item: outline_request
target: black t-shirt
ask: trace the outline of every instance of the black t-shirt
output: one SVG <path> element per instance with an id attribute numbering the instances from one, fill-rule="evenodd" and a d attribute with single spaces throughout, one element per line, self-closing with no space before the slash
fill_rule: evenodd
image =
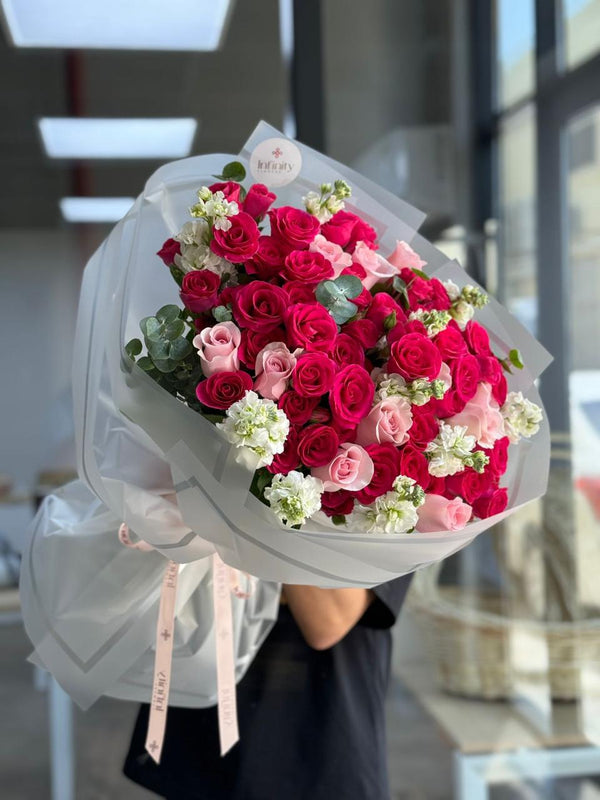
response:
<path id="1" fill-rule="evenodd" d="M 390 672 L 391 644 L 390 627 L 394 624 L 409 586 L 411 575 L 374 587 L 375 599 L 357 625 L 335 646 L 321 652 L 308 647 L 288 607 L 281 605 L 278 619 L 237 690 L 240 741 L 225 757 L 220 756 L 216 708 L 196 709 L 169 707 L 165 739 L 160 765 L 156 765 L 144 750 L 149 706 L 141 706 L 124 769 L 126 777 L 171 800 L 318 800 L 388 800 L 384 702 Z"/>

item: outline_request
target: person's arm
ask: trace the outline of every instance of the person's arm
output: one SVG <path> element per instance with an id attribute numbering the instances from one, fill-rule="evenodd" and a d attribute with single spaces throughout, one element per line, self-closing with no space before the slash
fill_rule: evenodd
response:
<path id="1" fill-rule="evenodd" d="M 337 644 L 354 626 L 358 622 L 374 599 L 374 595 L 370 590 L 358 588 L 324 589 L 310 586 L 285 584 L 283 588 L 283 595 L 308 645 L 314 649 L 325 650 Z"/>

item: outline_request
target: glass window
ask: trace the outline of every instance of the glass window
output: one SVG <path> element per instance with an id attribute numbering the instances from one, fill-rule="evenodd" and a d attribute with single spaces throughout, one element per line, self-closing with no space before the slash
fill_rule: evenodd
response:
<path id="1" fill-rule="evenodd" d="M 600 49 L 600 0 L 562 0 L 563 40 L 564 61 L 566 67 L 571 68 L 590 58 Z"/>
<path id="2" fill-rule="evenodd" d="M 527 107 L 505 118 L 501 125 L 498 144 L 499 234 L 499 245 L 502 266 L 499 289 L 501 297 L 511 312 L 535 334 L 537 323 L 537 289 L 535 239 L 536 194 L 535 137 L 535 114 L 532 105 Z"/>
<path id="3" fill-rule="evenodd" d="M 497 59 L 496 82 L 496 98 L 498 107 L 506 107 L 533 92 L 535 71 L 534 56 L 535 17 L 533 0 L 496 0 L 496 45 Z"/>

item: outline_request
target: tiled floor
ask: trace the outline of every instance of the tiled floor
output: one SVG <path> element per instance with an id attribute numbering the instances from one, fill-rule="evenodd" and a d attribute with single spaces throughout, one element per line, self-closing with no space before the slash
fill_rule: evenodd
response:
<path id="1" fill-rule="evenodd" d="M 0 790 L 1 800 L 46 800 L 50 798 L 46 700 L 45 694 L 36 691 L 33 685 L 33 669 L 26 661 L 30 648 L 20 624 L 0 626 Z M 452 800 L 452 753 L 431 721 L 398 682 L 391 689 L 388 706 L 389 758 L 393 800 Z M 135 705 L 103 698 L 88 713 L 76 712 L 77 800 L 148 800 L 156 796 L 135 786 L 121 775 L 120 770 L 136 711 Z M 600 800 L 600 792 L 592 782 L 562 781 L 554 785 L 502 787 L 493 790 L 490 800 Z"/>

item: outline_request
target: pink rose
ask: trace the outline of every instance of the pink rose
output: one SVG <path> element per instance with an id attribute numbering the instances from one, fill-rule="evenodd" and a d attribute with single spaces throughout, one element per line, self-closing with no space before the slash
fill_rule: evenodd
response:
<path id="1" fill-rule="evenodd" d="M 338 277 L 345 268 L 349 267 L 352 263 L 352 256 L 344 251 L 339 245 L 326 239 L 322 234 L 318 234 L 309 246 L 309 251 L 318 253 L 328 260 L 332 266 L 334 273 L 333 278 Z"/>
<path id="2" fill-rule="evenodd" d="M 193 340 L 193 345 L 197 348 L 201 363 L 202 371 L 206 377 L 218 372 L 236 372 L 239 368 L 239 361 L 238 350 L 241 339 L 241 333 L 233 322 L 227 321 L 203 329 Z"/>
<path id="3" fill-rule="evenodd" d="M 394 480 L 400 473 L 400 451 L 390 442 L 382 444 L 370 444 L 366 449 L 374 464 L 374 474 L 368 485 L 356 493 L 357 500 L 364 505 L 370 505 L 374 500 L 392 489 Z"/>
<path id="4" fill-rule="evenodd" d="M 349 427 L 357 425 L 370 411 L 374 396 L 375 388 L 368 371 L 359 365 L 350 365 L 341 369 L 335 377 L 334 383 L 329 396 L 330 406 L 335 422 Z"/>
<path id="5" fill-rule="evenodd" d="M 398 269 L 377 253 L 371 249 L 364 242 L 360 241 L 357 244 L 353 253 L 353 261 L 358 264 L 365 270 L 366 276 L 363 280 L 363 284 L 366 289 L 371 289 L 377 282 L 389 280 L 398 274 Z"/>
<path id="6" fill-rule="evenodd" d="M 217 372 L 205 380 L 199 383 L 196 388 L 196 394 L 199 401 L 204 405 L 210 408 L 224 410 L 245 396 L 246 392 L 252 389 L 252 379 L 248 373 L 242 371 Z"/>
<path id="7" fill-rule="evenodd" d="M 291 206 L 285 206 L 269 211 L 269 216 L 271 228 L 271 235 L 286 253 L 296 250 L 308 249 L 310 244 L 319 232 L 320 225 L 316 217 L 306 212 Z"/>
<path id="8" fill-rule="evenodd" d="M 449 418 L 448 424 L 466 426 L 468 435 L 475 436 L 477 443 L 483 448 L 493 448 L 496 440 L 504 437 L 504 422 L 497 403 L 492 396 L 492 387 L 486 383 L 480 383 L 472 399 L 467 403 L 461 412 Z"/>
<path id="9" fill-rule="evenodd" d="M 304 425 L 311 419 L 314 412 L 319 401 L 318 397 L 306 397 L 299 394 L 293 390 L 288 390 L 278 399 L 278 407 L 283 410 L 292 425 Z"/>
<path id="10" fill-rule="evenodd" d="M 181 299 L 187 308 L 195 313 L 201 313 L 217 305 L 217 296 L 221 281 L 219 276 L 215 273 L 207 269 L 190 271 L 184 275 L 182 282 L 180 294 Z"/>
<path id="11" fill-rule="evenodd" d="M 239 203 L 241 189 L 241 185 L 233 181 L 227 181 L 225 182 L 220 182 L 212 184 L 209 188 L 211 192 L 215 193 L 221 191 L 229 202 L 234 202 Z"/>
<path id="12" fill-rule="evenodd" d="M 233 296 L 232 301 L 234 316 L 238 324 L 242 327 L 257 331 L 266 331 L 281 325 L 288 303 L 288 297 L 282 288 L 263 281 L 255 280 L 239 288 Z"/>
<path id="13" fill-rule="evenodd" d="M 260 219 L 264 216 L 271 205 L 276 199 L 276 195 L 270 191 L 266 185 L 258 183 L 251 185 L 243 202 L 243 211 L 255 219 Z"/>
<path id="14" fill-rule="evenodd" d="M 240 212 L 230 218 L 231 226 L 228 230 L 214 230 L 210 247 L 215 254 L 235 264 L 244 262 L 253 257 L 257 251 L 260 234 L 258 227 L 254 219 L 248 213 Z"/>
<path id="15" fill-rule="evenodd" d="M 388 372 L 400 373 L 408 382 L 418 378 L 425 378 L 431 381 L 438 377 L 442 364 L 442 360 L 439 351 L 427 336 L 417 333 L 410 333 L 393 342 L 390 349 L 390 356 L 387 368 Z"/>
<path id="16" fill-rule="evenodd" d="M 441 380 L 444 385 L 446 392 L 452 387 L 453 382 L 451 369 L 448 364 L 444 362 L 441 367 L 436 380 Z"/>
<path id="17" fill-rule="evenodd" d="M 282 271 L 282 277 L 286 280 L 294 281 L 301 280 L 314 285 L 326 279 L 332 278 L 334 274 L 332 265 L 324 256 L 319 253 L 308 250 L 294 250 L 286 257 L 284 267 Z"/>
<path id="18" fill-rule="evenodd" d="M 326 354 L 319 352 L 308 352 L 298 357 L 293 373 L 293 382 L 294 390 L 302 396 L 319 398 L 330 391 L 333 385 L 337 365 Z"/>
<path id="19" fill-rule="evenodd" d="M 332 427 L 325 425 L 313 424 L 303 429 L 301 433 L 298 447 L 298 451 L 301 462 L 308 467 L 321 467 L 329 464 L 336 455 L 339 448 L 339 438 L 337 433 Z"/>
<path id="20" fill-rule="evenodd" d="M 424 503 L 418 510 L 419 519 L 416 527 L 419 532 L 457 531 L 464 528 L 472 516 L 472 508 L 458 497 L 451 500 L 436 494 L 426 494 Z"/>
<path id="21" fill-rule="evenodd" d="M 350 443 L 344 443 L 340 447 L 336 455 L 328 465 L 311 469 L 313 476 L 323 481 L 325 491 L 334 491 L 340 489 L 351 491 L 358 491 L 369 484 L 374 474 L 374 463 L 365 449 L 358 445 Z"/>
<path id="22" fill-rule="evenodd" d="M 311 351 L 330 351 L 338 332 L 336 323 L 325 307 L 315 302 L 295 304 L 289 307 L 285 312 L 285 323 L 288 335 L 289 344 Z"/>
<path id="23" fill-rule="evenodd" d="M 257 250 L 253 257 L 244 264 L 247 273 L 255 275 L 262 280 L 268 280 L 280 274 L 285 256 L 272 237 L 263 235 L 259 237 Z"/>
<path id="24" fill-rule="evenodd" d="M 278 400 L 285 391 L 289 379 L 296 364 L 296 353 L 292 354 L 283 342 L 273 342 L 266 345 L 257 355 L 255 361 L 255 372 L 256 376 L 254 388 L 262 397 L 273 400 Z"/>
<path id="25" fill-rule="evenodd" d="M 250 369 L 254 371 L 256 357 L 261 350 L 269 343 L 277 341 L 283 341 L 285 338 L 285 331 L 280 326 L 263 331 L 255 331 L 247 328 L 242 330 L 241 335 L 241 341 L 239 349 L 239 357 L 241 362 Z"/>
<path id="26" fill-rule="evenodd" d="M 413 421 L 410 403 L 403 397 L 394 396 L 386 399 L 376 404 L 365 418 L 358 425 L 356 441 L 363 446 L 376 443 L 390 442 L 397 446 L 405 444 L 409 438 L 409 430 Z"/>
<path id="27" fill-rule="evenodd" d="M 405 268 L 422 270 L 428 263 L 423 261 L 415 251 L 404 241 L 397 241 L 396 247 L 387 260 L 399 270 Z"/>
<path id="28" fill-rule="evenodd" d="M 180 242 L 172 238 L 166 240 L 157 254 L 167 266 L 171 267 L 174 263 L 175 255 L 180 255 Z"/>

